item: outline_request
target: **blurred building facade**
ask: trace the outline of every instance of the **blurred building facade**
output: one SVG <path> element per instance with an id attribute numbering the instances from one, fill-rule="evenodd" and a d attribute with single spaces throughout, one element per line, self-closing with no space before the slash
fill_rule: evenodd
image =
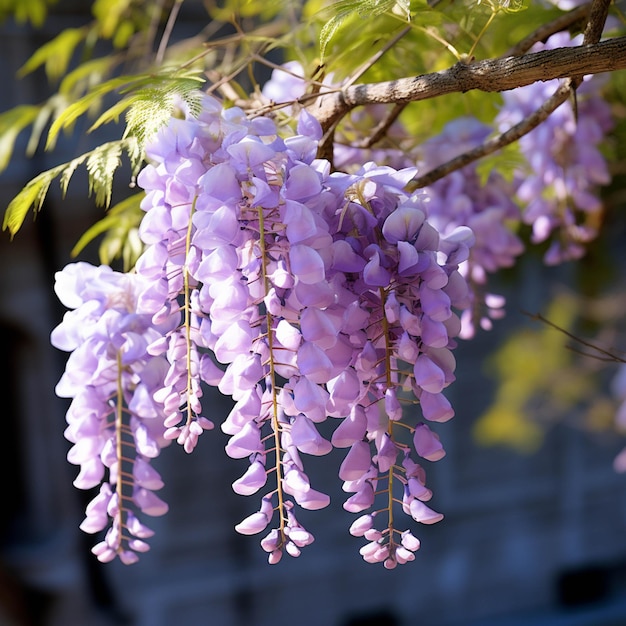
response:
<path id="1" fill-rule="evenodd" d="M 157 463 L 167 484 L 160 495 L 171 505 L 168 516 L 149 520 L 156 532 L 151 549 L 136 566 L 100 565 L 89 552 L 93 539 L 78 530 L 88 498 L 71 486 L 77 470 L 64 459 L 70 445 L 63 438 L 67 403 L 54 395 L 54 387 L 63 370 L 65 357 L 49 345 L 49 333 L 64 314 L 52 291 L 54 273 L 70 261 L 70 251 L 85 229 L 101 217 L 77 175 L 64 202 L 54 191 L 36 220 L 30 218 L 12 242 L 4 231 L 0 239 L 0 344 L 6 372 L 0 379 L 3 402 L 3 436 L 0 444 L 5 506 L 0 529 L 0 626 L 198 626 L 273 626 L 296 623 L 300 626 L 470 626 L 559 625 L 604 626 L 626 624 L 626 479 L 612 471 L 612 459 L 623 443 L 615 438 L 593 437 L 568 426 L 555 427 L 538 453 L 524 456 L 507 449 L 478 447 L 472 435 L 472 422 L 489 401 L 494 386 L 481 369 L 485 356 L 499 345 L 512 325 L 521 322 L 515 312 L 523 301 L 527 309 L 551 288 L 546 275 L 532 275 L 509 296 L 511 315 L 487 336 L 459 348 L 457 380 L 448 393 L 458 416 L 439 428 L 448 456 L 426 468 L 434 494 L 433 507 L 446 515 L 440 524 L 415 529 L 423 544 L 414 562 L 391 571 L 364 563 L 358 553 L 361 541 L 346 532 L 354 517 L 340 509 L 342 495 L 336 473 L 342 458 L 336 454 L 310 461 L 317 488 L 330 492 L 335 504 L 331 509 L 301 515 L 301 521 L 317 538 L 298 559 L 287 558 L 270 568 L 256 537 L 242 537 L 232 527 L 255 509 L 256 502 L 234 495 L 229 484 L 243 472 L 244 464 L 228 459 L 223 450 L 227 438 L 218 429 L 204 436 L 192 456 L 172 446 Z M 24 102 L 39 102 L 47 96 L 41 75 L 15 82 L 15 73 L 36 47 L 63 28 L 85 19 L 84 9 L 55 14 L 40 32 L 8 22 L 0 26 L 0 77 L 7 88 L 0 96 L 1 112 Z M 76 141 L 68 141 L 53 155 L 40 152 L 28 160 L 23 157 L 25 138 L 21 138 L 9 168 L 0 178 L 0 204 L 2 208 L 34 174 L 89 149 L 79 127 Z M 217 396 L 211 399 L 216 423 L 231 410 L 227 400 Z M 89 250 L 80 258 L 96 262 L 95 250 Z"/>

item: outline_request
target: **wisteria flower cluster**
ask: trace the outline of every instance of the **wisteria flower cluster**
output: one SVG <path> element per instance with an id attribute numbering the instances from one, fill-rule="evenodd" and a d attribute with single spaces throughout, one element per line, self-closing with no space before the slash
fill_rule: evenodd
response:
<path id="1" fill-rule="evenodd" d="M 597 193 L 598 187 L 609 183 L 611 179 L 606 161 L 599 148 L 614 124 L 609 105 L 601 96 L 602 76 L 587 76 L 576 92 L 576 105 L 566 102 L 553 112 L 548 119 L 519 140 L 520 149 L 528 164 L 528 170 L 521 173 L 517 197 L 524 207 L 523 221 L 532 226 L 532 239 L 534 243 L 548 242 L 549 246 L 544 256 L 545 264 L 554 265 L 584 256 L 587 244 L 597 236 L 602 217 L 602 204 Z M 515 90 L 503 92 L 504 103 L 496 122 L 504 131 L 535 110 L 538 102 L 543 102 L 555 91 L 558 81 L 536 82 Z M 582 44 L 582 36 L 571 38 L 568 33 L 557 33 L 549 38 L 545 44 L 535 44 L 533 51 L 544 50 Z"/>
<path id="2" fill-rule="evenodd" d="M 451 232 L 460 226 L 466 226 L 472 229 L 476 239 L 469 258 L 459 266 L 470 287 L 471 304 L 463 311 L 460 338 L 469 339 L 475 335 L 477 325 L 484 329 L 492 328 L 492 320 L 501 318 L 504 314 L 505 299 L 499 294 L 490 293 L 487 287 L 488 275 L 504 267 L 510 267 L 523 251 L 523 244 L 515 232 L 521 220 L 521 207 L 513 200 L 516 190 L 513 182 L 508 182 L 497 172 L 492 172 L 486 180 L 481 180 L 475 164 L 471 164 L 448 175 L 422 190 L 423 209 L 427 212 L 429 221 L 442 233 Z M 428 172 L 480 144 L 488 137 L 492 129 L 473 117 L 465 116 L 451 122 L 438 134 L 415 149 L 364 148 L 351 145 L 343 125 L 335 133 L 334 160 L 337 167 L 353 172 L 366 158 L 395 167 L 417 166 L 419 173 Z M 295 101 L 305 93 L 307 86 L 302 66 L 297 62 L 290 62 L 274 70 L 270 79 L 264 86 L 262 93 L 270 102 L 283 103 Z M 384 105 L 372 105 L 353 111 L 350 121 L 355 128 L 368 128 L 376 127 L 376 120 L 384 117 Z M 386 132 L 386 138 L 399 145 L 407 133 L 401 122 L 396 119 Z M 325 80 L 325 85 L 333 80 L 330 75 Z"/>
<path id="3" fill-rule="evenodd" d="M 544 259 L 549 264 L 556 264 L 581 257 L 590 241 L 596 237 L 602 216 L 602 205 L 596 189 L 610 182 L 608 168 L 599 146 L 614 125 L 607 102 L 601 96 L 602 76 L 588 76 L 578 90 L 576 109 L 569 103 L 563 104 L 542 124 L 519 141 L 522 160 L 511 181 L 494 171 L 482 180 L 474 163 L 453 172 L 423 189 L 424 208 L 431 223 L 443 234 L 461 225 L 471 227 L 477 240 L 467 261 L 460 268 L 469 283 L 472 303 L 462 314 L 461 338 L 469 339 L 475 335 L 477 327 L 487 330 L 505 313 L 505 298 L 489 290 L 488 276 L 503 268 L 512 266 L 525 247 L 516 232 L 522 222 L 532 226 L 532 244 L 549 243 Z M 425 173 L 484 142 L 494 129 L 467 115 L 452 121 L 436 136 L 414 149 L 364 148 L 352 145 L 343 126 L 336 131 L 335 165 L 352 172 L 365 157 L 396 167 L 418 166 L 420 173 Z M 557 81 L 548 81 L 505 92 L 496 124 L 503 132 L 530 114 L 554 92 Z M 275 70 L 263 89 L 263 95 L 272 102 L 283 103 L 295 101 L 305 93 L 307 86 L 302 66 L 297 62 L 290 62 Z M 537 44 L 533 50 L 549 49 L 581 43 L 580 37 L 572 38 L 566 33 L 558 33 L 542 44 Z M 377 108 L 370 106 L 359 109 L 352 115 L 361 117 L 370 128 L 376 126 Z M 406 137 L 407 133 L 398 119 L 387 130 L 387 137 Z M 325 78 L 325 85 L 332 86 L 332 76 Z"/>
<path id="4" fill-rule="evenodd" d="M 305 468 L 304 455 L 325 455 L 334 447 L 348 450 L 337 472 L 348 495 L 342 507 L 360 515 L 349 531 L 369 542 L 360 550 L 364 559 L 390 568 L 413 559 L 420 541 L 397 521 L 396 508 L 417 522 L 431 524 L 443 518 L 426 504 L 431 497 L 421 460 L 437 461 L 446 453 L 431 423 L 448 421 L 455 413 L 443 392 L 455 377 L 454 340 L 461 330 L 460 312 L 471 303 L 467 283 L 458 267 L 468 259 L 475 236 L 465 225 L 441 233 L 428 219 L 422 199 L 403 190 L 416 171 L 367 163 L 356 173 L 331 172 L 329 162 L 315 158 L 322 128 L 306 111 L 301 112 L 295 134 L 281 138 L 271 118 L 248 119 L 240 108 L 224 109 L 218 100 L 205 96 L 198 118 L 183 110 L 155 137 L 148 150 L 149 163 L 139 175 L 138 184 L 146 191 L 140 235 L 146 247 L 133 273 L 123 274 L 81 263 L 69 265 L 57 275 L 57 294 L 70 310 L 52 336 L 54 346 L 72 353 L 56 392 L 72 399 L 66 436 L 75 444 L 68 459 L 82 467 L 75 486 L 88 489 L 102 482 L 101 492 L 88 508 L 83 530 L 94 533 L 111 526 L 94 551 L 100 560 L 135 561 L 151 532 L 137 520 L 137 512 L 157 516 L 168 508 L 153 494 L 163 482 L 148 463 L 172 440 L 191 453 L 213 423 L 203 416 L 203 391 L 208 384 L 233 399 L 233 408 L 219 426 L 230 437 L 225 452 L 232 458 L 249 460 L 249 467 L 233 485 L 234 492 L 247 496 L 260 493 L 258 509 L 234 527 L 242 534 L 265 533 L 260 543 L 272 564 L 286 553 L 295 557 L 314 537 L 297 519 L 298 507 L 312 511 L 328 506 L 330 497 L 314 488 Z M 320 434 L 319 425 L 329 419 L 335 426 L 329 441 Z"/>
<path id="5" fill-rule="evenodd" d="M 92 548 L 99 560 L 106 562 L 118 556 L 125 563 L 133 563 L 149 546 L 144 540 L 154 533 L 137 518 L 137 511 L 152 516 L 165 514 L 169 508 L 154 492 L 163 486 L 162 478 L 150 463 L 169 442 L 163 436 L 165 415 L 162 407 L 154 398 L 154 392 L 161 388 L 169 365 L 163 357 L 150 355 L 148 347 L 172 328 L 154 323 L 151 315 L 137 312 L 137 300 L 147 283 L 138 275 L 118 273 L 106 266 L 97 267 L 82 262 L 70 265 L 57 274 L 55 290 L 61 302 L 70 310 L 51 335 L 53 346 L 71 353 L 65 371 L 56 388 L 57 396 L 73 398 L 67 413 L 66 438 L 74 444 L 68 454 L 68 461 L 81 467 L 74 484 L 77 488 L 89 490 L 101 484 L 99 493 L 88 506 L 81 530 L 94 534 L 110 526 L 103 541 Z"/>
<path id="6" fill-rule="evenodd" d="M 423 192 L 429 220 L 444 234 L 462 225 L 471 227 L 476 240 L 469 257 L 460 268 L 469 283 L 472 305 L 463 311 L 461 337 L 467 339 L 475 336 L 477 323 L 484 331 L 492 328 L 492 320 L 503 317 L 505 301 L 504 296 L 487 291 L 488 276 L 503 268 L 513 266 L 517 257 L 524 251 L 524 245 L 516 233 L 521 217 L 521 209 L 514 200 L 515 186 L 496 171 L 490 172 L 486 180 L 481 180 L 476 163 L 472 163 L 424 188 Z M 473 117 L 461 117 L 445 125 L 441 133 L 424 143 L 419 149 L 420 157 L 418 163 L 423 171 L 429 171 L 474 148 L 484 142 L 493 130 Z"/>

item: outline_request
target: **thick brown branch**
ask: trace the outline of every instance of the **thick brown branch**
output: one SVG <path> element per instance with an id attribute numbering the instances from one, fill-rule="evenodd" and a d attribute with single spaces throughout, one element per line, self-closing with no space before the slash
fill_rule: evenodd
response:
<path id="1" fill-rule="evenodd" d="M 626 37 L 620 37 L 594 44 L 531 53 L 521 56 L 479 61 L 472 63 L 458 63 L 446 70 L 431 74 L 379 83 L 354 85 L 340 91 L 323 96 L 310 107 L 310 111 L 321 122 L 323 129 L 328 129 L 355 107 L 379 103 L 400 103 L 424 100 L 452 93 L 461 93 L 473 90 L 499 92 L 523 86 L 539 81 L 546 81 L 558 78 L 575 77 L 613 71 L 626 68 Z"/>
<path id="2" fill-rule="evenodd" d="M 611 0 L 592 0 L 588 22 L 584 34 L 584 44 L 592 44 L 600 41 L 603 32 L 611 2 Z"/>

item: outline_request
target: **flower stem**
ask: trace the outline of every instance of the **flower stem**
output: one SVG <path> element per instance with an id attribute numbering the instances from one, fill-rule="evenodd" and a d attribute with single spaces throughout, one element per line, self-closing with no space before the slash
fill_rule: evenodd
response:
<path id="1" fill-rule="evenodd" d="M 281 428 L 279 418 L 278 402 L 274 353 L 274 336 L 272 330 L 273 316 L 267 309 L 265 315 L 266 319 L 268 350 L 269 382 L 271 389 L 272 406 L 271 411 L 271 419 L 274 439 L 275 455 L 275 463 L 279 520 L 279 529 L 281 536 L 281 543 L 285 542 L 284 530 L 285 526 L 284 507 L 284 496 L 282 487 L 281 458 L 281 445 L 280 438 Z M 262 207 L 258 207 L 259 229 L 259 243 L 261 251 L 261 262 L 264 293 L 268 294 L 270 287 L 266 264 L 267 254 L 265 235 L 265 218 Z"/>

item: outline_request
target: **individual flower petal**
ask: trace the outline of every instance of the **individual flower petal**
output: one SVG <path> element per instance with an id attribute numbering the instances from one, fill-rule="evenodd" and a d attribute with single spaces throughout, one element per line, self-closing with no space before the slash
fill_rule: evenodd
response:
<path id="1" fill-rule="evenodd" d="M 263 531 L 269 523 L 269 520 L 265 513 L 257 512 L 247 517 L 235 526 L 235 529 L 238 533 L 246 535 L 252 535 Z"/>
<path id="2" fill-rule="evenodd" d="M 291 424 L 291 438 L 294 445 L 302 452 L 313 455 L 320 456 L 327 454 L 332 450 L 332 444 L 321 436 L 311 421 L 305 415 L 301 414 L 294 417 Z"/>
<path id="3" fill-rule="evenodd" d="M 441 443 L 438 435 L 434 432 L 425 424 L 418 424 L 415 429 L 413 440 L 416 452 L 422 457 L 430 461 L 437 461 L 445 456 L 445 451 Z"/>
<path id="4" fill-rule="evenodd" d="M 367 514 L 361 516 L 355 520 L 352 524 L 349 529 L 350 534 L 356 537 L 363 536 L 365 532 L 369 530 L 373 527 L 374 519 L 371 514 Z"/>
<path id="5" fill-rule="evenodd" d="M 232 487 L 234 492 L 240 495 L 251 495 L 255 493 L 266 484 L 267 478 L 267 473 L 264 465 L 257 459 L 251 463 L 247 470 L 240 478 L 233 482 Z"/>
<path id="6" fill-rule="evenodd" d="M 133 495 L 133 500 L 143 513 L 153 516 L 157 516 L 164 515 L 169 509 L 168 505 L 150 490 L 142 488 L 135 488 Z"/>
<path id="7" fill-rule="evenodd" d="M 302 282 L 308 285 L 313 285 L 324 281 L 325 277 L 325 271 L 324 262 L 321 256 L 316 250 L 309 246 L 301 244 L 297 244 L 290 247 L 289 256 L 291 268 L 295 276 Z"/>
<path id="8" fill-rule="evenodd" d="M 431 393 L 426 391 L 422 391 L 419 398 L 423 416 L 430 421 L 441 422 L 449 421 L 454 415 L 454 411 L 448 399 L 441 393 Z"/>
<path id="9" fill-rule="evenodd" d="M 343 481 L 357 480 L 369 470 L 371 465 L 371 456 L 370 447 L 368 443 L 364 441 L 356 441 L 351 447 L 343 461 L 339 470 L 339 476 Z"/>
<path id="10" fill-rule="evenodd" d="M 318 510 L 324 508 L 330 504 L 330 498 L 328 495 L 313 489 L 306 490 L 308 491 L 298 493 L 294 496 L 298 505 L 307 510 Z"/>
<path id="11" fill-rule="evenodd" d="M 383 433 L 379 443 L 377 440 L 378 453 L 376 459 L 377 465 L 380 472 L 387 472 L 395 464 L 399 450 L 398 448 L 387 433 Z"/>
<path id="12" fill-rule="evenodd" d="M 351 446 L 356 442 L 363 440 L 367 427 L 367 419 L 362 406 L 356 405 L 351 410 L 349 415 L 341 421 L 339 425 L 335 430 L 331 438 L 331 443 L 336 447 L 342 448 Z"/>
<path id="13" fill-rule="evenodd" d="M 304 341 L 298 350 L 297 357 L 297 364 L 301 373 L 311 381 L 318 384 L 328 382 L 332 377 L 333 367 L 332 363 L 324 351 L 312 342 Z"/>
<path id="14" fill-rule="evenodd" d="M 256 423 L 249 421 L 244 424 L 240 431 L 232 436 L 225 447 L 226 453 L 232 458 L 244 458 L 254 453 L 263 453 L 263 447 L 261 442 L 260 431 Z"/>
<path id="15" fill-rule="evenodd" d="M 411 515 L 415 521 L 425 524 L 433 524 L 443 519 L 443 515 L 434 511 L 422 502 L 420 500 L 414 499 L 410 505 L 410 511 Z"/>
<path id="16" fill-rule="evenodd" d="M 365 481 L 361 489 L 344 502 L 343 507 L 346 511 L 353 513 L 360 512 L 369 508 L 373 505 L 375 497 L 373 487 L 369 481 Z"/>
<path id="17" fill-rule="evenodd" d="M 416 361 L 413 369 L 416 383 L 421 388 L 430 393 L 440 393 L 445 386 L 445 375 L 441 368 L 437 365 L 425 354 L 420 354 Z"/>
<path id="18" fill-rule="evenodd" d="M 382 231 L 383 235 L 387 241 L 394 244 L 400 241 L 413 241 L 425 219 L 425 213 L 416 207 L 408 206 L 402 206 L 391 212 L 383 224 Z"/>

